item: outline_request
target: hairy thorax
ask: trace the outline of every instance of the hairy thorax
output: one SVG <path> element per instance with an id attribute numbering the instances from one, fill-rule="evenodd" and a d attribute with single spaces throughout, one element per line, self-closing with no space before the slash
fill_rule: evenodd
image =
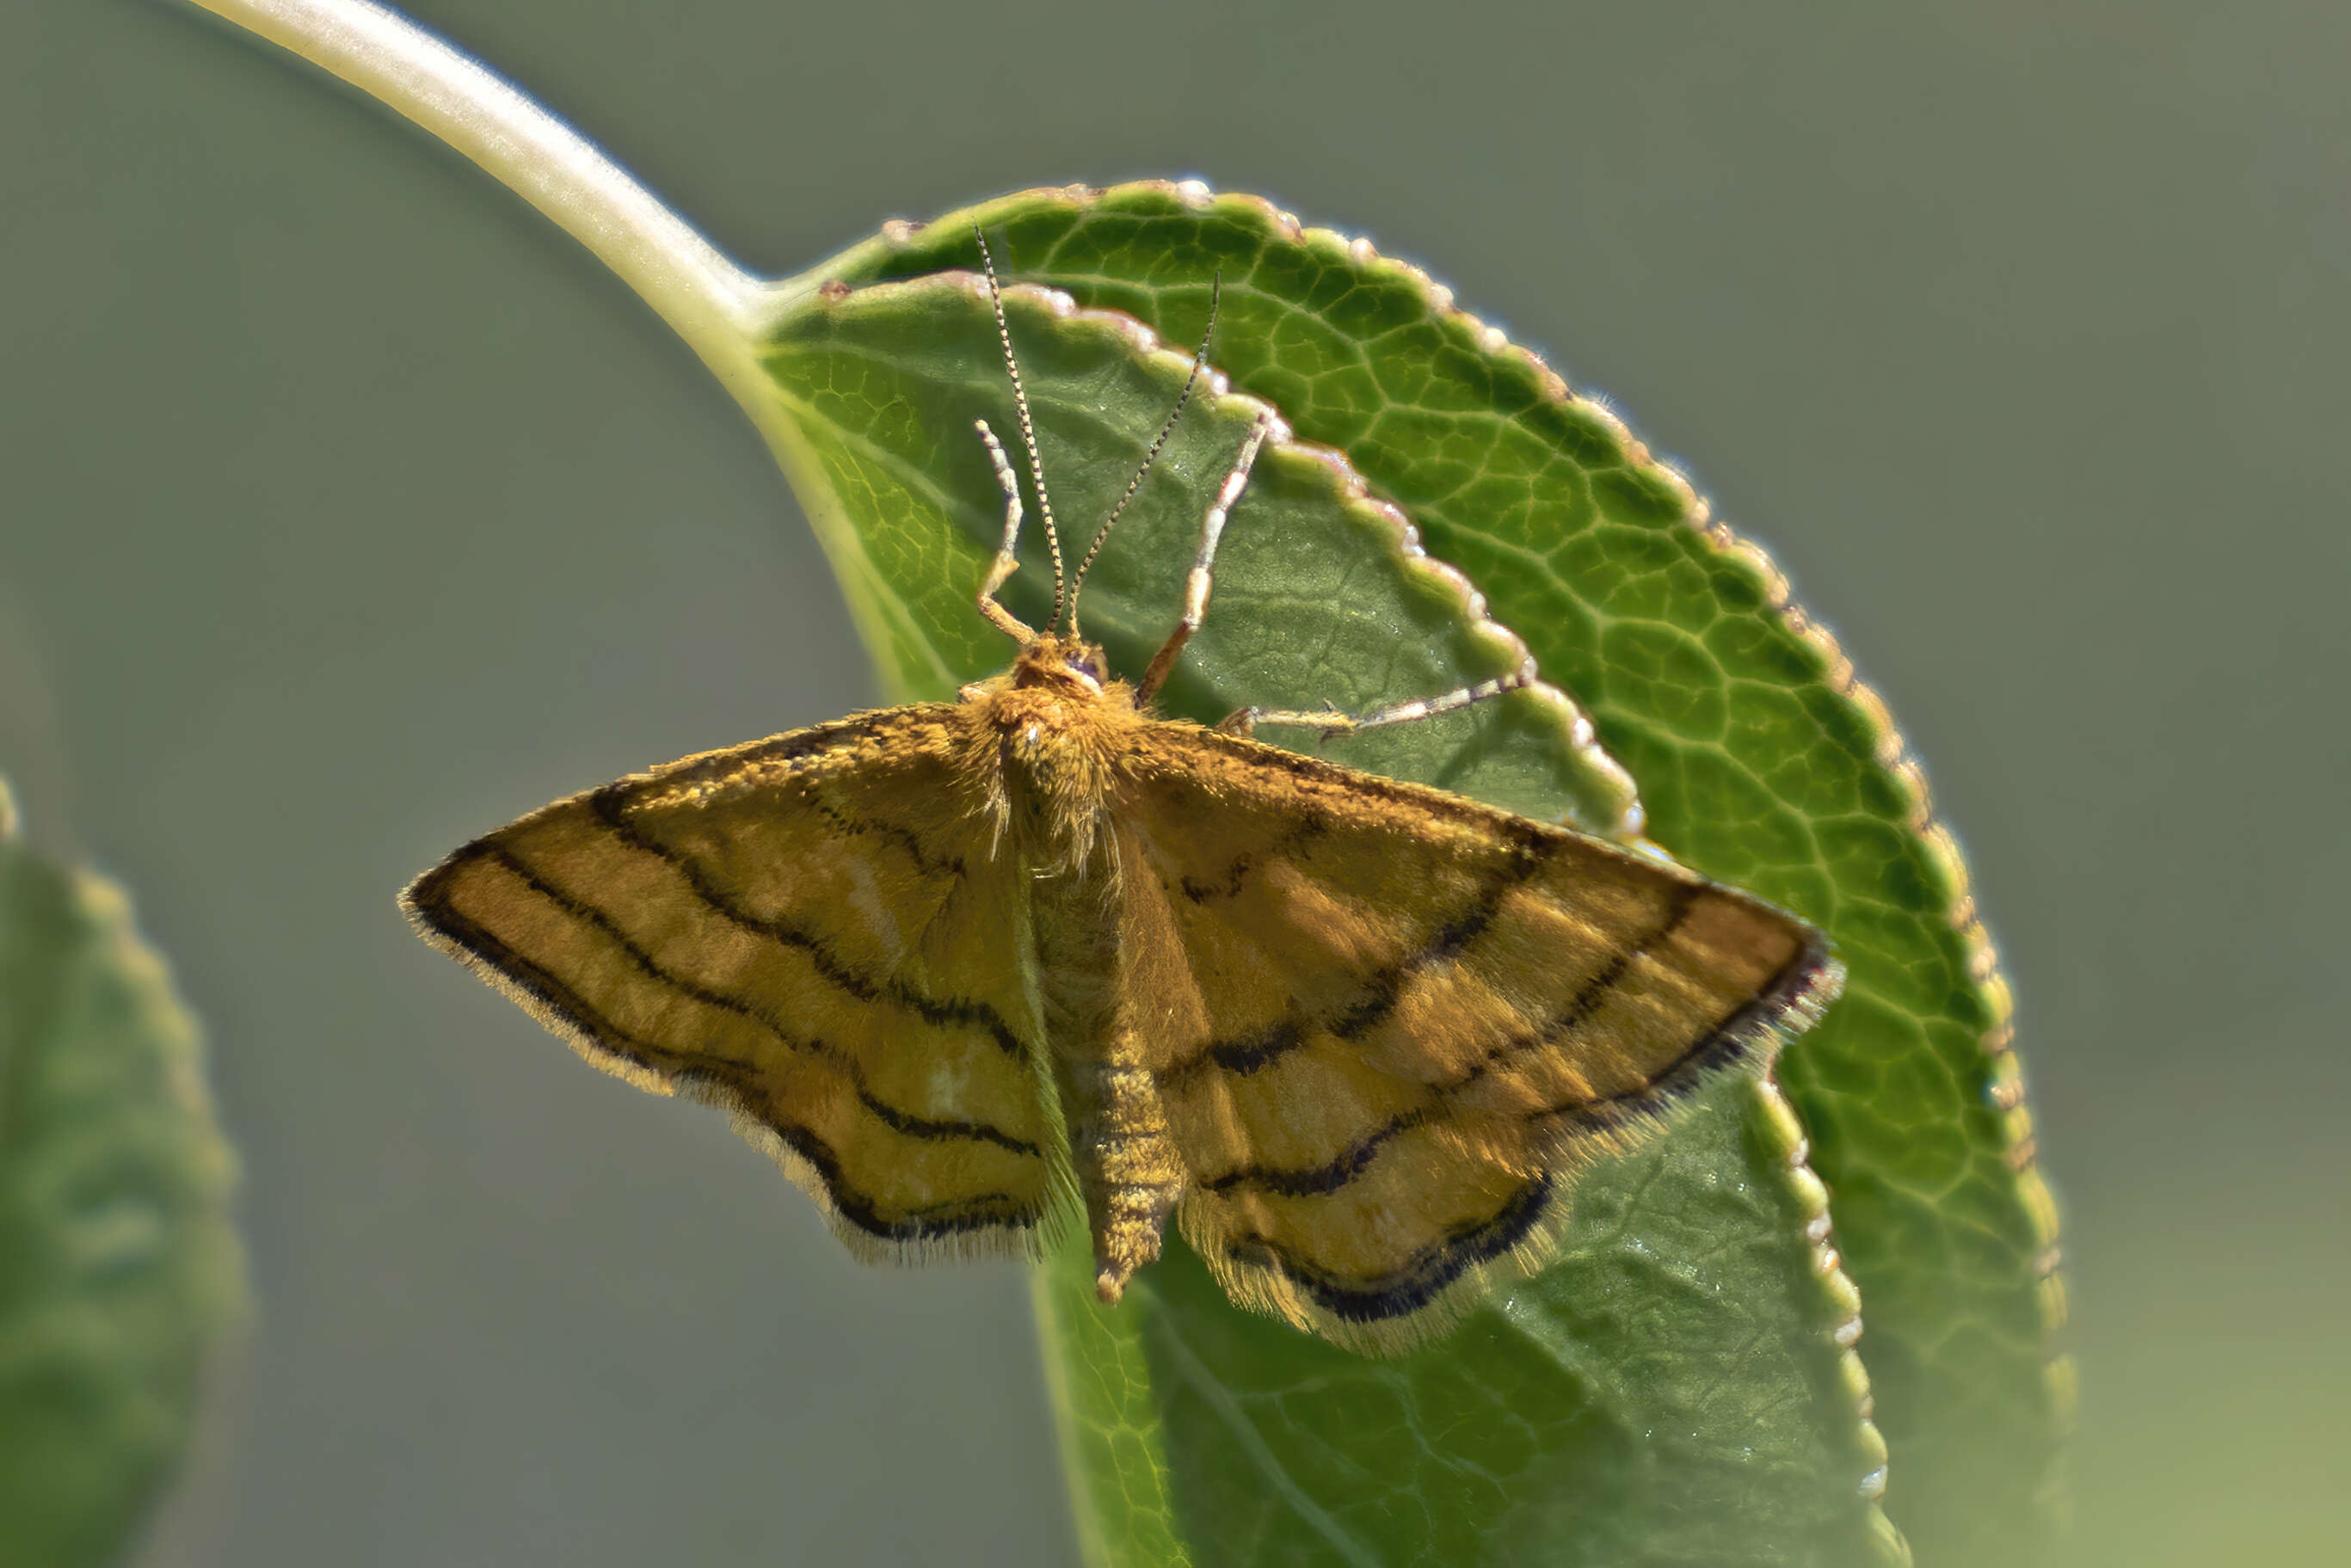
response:
<path id="1" fill-rule="evenodd" d="M 1071 880 L 1081 885 L 1116 877 L 1108 834 L 1111 800 L 1133 737 L 1149 721 L 1137 710 L 1127 683 L 1103 680 L 1102 650 L 1072 640 L 1046 639 L 1027 650 L 1006 674 L 966 689 L 965 701 L 974 710 L 973 744 L 977 776 L 989 779 L 988 809 L 1013 852 L 1039 882 Z"/>

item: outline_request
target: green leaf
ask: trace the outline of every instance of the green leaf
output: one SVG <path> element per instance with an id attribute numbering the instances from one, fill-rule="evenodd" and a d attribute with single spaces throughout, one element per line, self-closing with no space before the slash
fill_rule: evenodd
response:
<path id="1" fill-rule="evenodd" d="M 1399 1361 L 1368 1361 L 1231 1306 L 1179 1244 L 1106 1312 L 1074 1251 L 1040 1287 L 1083 1530 L 1096 1558 L 1112 1563 L 1896 1561 L 1901 1549 L 1873 1503 L 1884 1450 L 1863 1415 L 1861 1369 L 1838 1337 L 1857 1304 L 1818 1246 L 1825 1195 L 1802 1166 L 1794 1118 L 1768 1086 L 1736 1080 L 1702 1100 L 1674 1136 L 1601 1171 L 1583 1189 L 1566 1257 L 1438 1344 Z M 970 602 L 1001 525 L 996 488 L 972 421 L 1018 428 L 984 292 L 966 275 L 932 275 L 861 288 L 812 291 L 767 338 L 763 359 L 819 528 L 892 681 L 904 695 L 935 697 L 1004 664 L 1012 650 Z M 1374 501 L 1334 452 L 1270 446 L 1228 528 L 1211 611 L 1167 695 L 1175 710 L 1211 720 L 1249 701 L 1348 708 L 1447 691 L 1519 665 L 1524 647 L 1487 620 L 1458 575 L 1426 559 L 1400 514 Z M 1018 287 L 1006 297 L 1059 515 L 1092 524 L 1114 502 L 1184 380 L 1186 355 L 1159 348 L 1123 317 L 1068 312 Z M 1331 743 L 1333 758 L 1613 831 L 1638 814 L 1626 783 L 1562 695 L 1540 688 L 1436 720 Z M 1170 626 L 1203 509 L 1259 405 L 1210 390 L 1196 402 L 1085 584 L 1083 622 L 1123 669 L 1138 670 Z M 1032 622 L 1049 613 L 1051 575 L 1039 528 L 1006 598 Z M 1208 304 L 1206 271 L 1167 290 L 1177 329 L 1196 336 Z"/>
<path id="2" fill-rule="evenodd" d="M 0 1563 L 60 1568 L 115 1562 L 189 1441 L 206 1351 L 244 1302 L 241 1254 L 226 1214 L 234 1166 L 207 1102 L 197 1033 L 158 958 L 139 939 L 122 893 L 103 879 L 46 863 L 17 842 L 0 787 Z"/>
<path id="3" fill-rule="evenodd" d="M 1008 275 L 1065 290 L 1083 306 L 1118 309 L 1182 340 L 1197 328 L 1205 278 L 1220 269 L 1227 298 L 1214 358 L 1238 386 L 1274 402 L 1303 437 L 1335 446 L 1416 522 L 1432 552 L 1464 570 L 1597 725 L 1600 738 L 1641 783 L 1650 834 L 1690 864 L 1800 910 L 1831 931 L 1851 972 L 1844 1002 L 1784 1057 L 1779 1073 L 1812 1138 L 1812 1163 L 1834 1194 L 1837 1242 L 1866 1302 L 1876 1414 L 1891 1449 L 1890 1512 L 1927 1562 L 2013 1562 L 2042 1550 L 2055 1510 L 2053 1460 L 2070 1414 L 2070 1368 L 2048 1351 L 2063 1307 L 2053 1269 L 2054 1212 L 2036 1172 L 2011 1036 L 2008 1001 L 1951 839 L 1930 817 L 1923 779 L 1884 710 L 1760 552 L 1712 521 L 1686 485 L 1534 359 L 1463 313 L 1421 274 L 1249 199 L 1151 183 L 1104 192 L 1029 192 L 922 225 L 898 225 L 808 275 L 855 287 L 977 265 L 972 220 L 987 225 Z"/>

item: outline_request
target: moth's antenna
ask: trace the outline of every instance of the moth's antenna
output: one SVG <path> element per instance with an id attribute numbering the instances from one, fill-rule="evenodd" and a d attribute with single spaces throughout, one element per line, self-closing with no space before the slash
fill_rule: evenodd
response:
<path id="1" fill-rule="evenodd" d="M 1072 576 L 1070 595 L 1071 636 L 1078 637 L 1078 600 L 1083 579 L 1114 524 L 1136 493 L 1174 430 L 1206 365 L 1220 302 L 1221 269 L 1212 276 L 1211 301 L 1207 328 L 1183 390 L 1127 487 L 1097 532 Z"/>
<path id="2" fill-rule="evenodd" d="M 1048 631 L 1059 621 L 1065 600 L 1063 564 L 1029 404 L 1013 350 L 1000 297 L 1000 289 L 985 235 L 976 221 L 973 227 L 982 256 L 993 310 L 1009 378 L 1015 394 L 1019 421 L 1029 460 L 1044 529 L 1055 572 L 1055 595 L 1052 611 L 1045 624 Z"/>

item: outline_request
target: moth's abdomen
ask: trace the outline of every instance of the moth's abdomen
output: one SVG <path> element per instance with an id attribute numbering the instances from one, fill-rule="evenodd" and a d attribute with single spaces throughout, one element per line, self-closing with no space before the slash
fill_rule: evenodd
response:
<path id="1" fill-rule="evenodd" d="M 1069 1134 L 1072 1161 L 1096 1254 L 1098 1291 L 1105 1301 L 1116 1301 L 1134 1270 L 1158 1258 L 1164 1223 L 1182 1195 L 1186 1167 L 1171 1139 L 1157 1076 L 1136 1026 L 1137 1002 L 1122 943 L 1121 877 L 1113 839 L 1107 831 L 1093 836 L 1076 863 L 1040 871 L 1031 881 L 1039 976 L 1050 1064 Z"/>
<path id="2" fill-rule="evenodd" d="M 1136 1063 L 1138 1050 L 1114 1040 L 1106 1059 L 1057 1061 L 1076 1166 L 1096 1255 L 1098 1292 L 1104 1301 L 1116 1302 L 1134 1270 L 1158 1259 L 1165 1219 L 1182 1196 L 1186 1177 L 1183 1163 L 1169 1136 L 1165 1112 L 1154 1075 Z"/>

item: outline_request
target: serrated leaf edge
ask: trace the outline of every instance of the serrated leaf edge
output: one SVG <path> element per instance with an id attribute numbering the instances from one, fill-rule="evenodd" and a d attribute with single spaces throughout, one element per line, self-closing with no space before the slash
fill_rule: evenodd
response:
<path id="1" fill-rule="evenodd" d="M 1948 882 L 1952 894 L 1946 917 L 1968 953 L 1969 975 L 1984 997 L 1992 1019 L 1978 1043 L 1991 1063 L 1991 1103 L 2000 1113 L 2003 1161 L 2017 1178 L 2018 1198 L 2033 1227 L 2036 1249 L 2032 1264 L 2047 1354 L 2047 1385 L 2060 1416 L 2070 1400 L 2071 1369 L 2053 1344 L 2066 1318 L 2056 1206 L 2037 1162 L 2037 1150 L 2015 1039 L 2013 994 L 2000 966 L 1997 949 L 1976 907 L 1967 866 L 1952 831 L 1936 817 L 1923 765 L 1895 725 L 1883 697 L 1859 676 L 1832 632 L 1794 601 L 1784 575 L 1763 549 L 1711 515 L 1709 505 L 1680 474 L 1632 444 L 1652 470 L 1668 478 L 1687 499 L 1686 519 L 1719 553 L 1742 558 L 1761 575 L 1767 602 L 1792 632 L 1814 648 L 1823 662 L 1825 684 L 1857 710 L 1874 738 L 1874 759 L 1909 798 L 1905 825 Z"/>
<path id="2" fill-rule="evenodd" d="M 1866 1368 L 1857 1348 L 1863 1333 L 1860 1290 L 1842 1268 L 1840 1254 L 1833 1243 L 1833 1221 L 1828 1187 L 1809 1166 L 1809 1144 L 1799 1114 L 1778 1085 L 1774 1073 L 1768 1071 L 1752 1082 L 1753 1102 L 1766 1151 L 1784 1164 L 1788 1186 L 1804 1216 L 1802 1233 L 1810 1249 L 1810 1264 L 1821 1301 L 1832 1318 L 1826 1335 L 1836 1348 L 1833 1372 L 1844 1399 L 1855 1416 L 1855 1458 L 1864 1466 L 1856 1489 L 1868 1508 L 1868 1528 L 1880 1561 L 1890 1568 L 1902 1568 L 1912 1561 L 1908 1546 L 1882 1508 L 1888 1479 L 1888 1448 L 1874 1419 L 1874 1398 Z"/>

